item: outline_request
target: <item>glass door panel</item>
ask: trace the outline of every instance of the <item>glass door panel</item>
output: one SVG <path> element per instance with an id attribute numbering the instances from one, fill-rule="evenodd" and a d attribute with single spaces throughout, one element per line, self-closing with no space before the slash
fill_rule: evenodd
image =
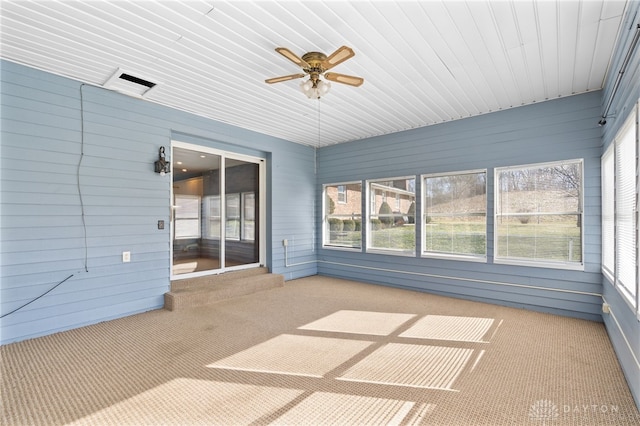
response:
<path id="1" fill-rule="evenodd" d="M 180 148 L 174 148 L 172 160 L 173 190 L 173 262 L 172 275 L 178 275 L 196 273 L 221 269 L 223 266 L 221 260 L 221 214 L 222 210 L 220 192 L 220 167 L 222 160 L 222 156 Z"/>
<path id="2" fill-rule="evenodd" d="M 226 223 L 225 254 L 225 266 L 235 266 L 259 263 L 259 234 L 256 230 L 256 221 L 259 206 L 257 202 L 259 191 L 259 164 L 235 159 L 231 157 L 225 160 Z"/>

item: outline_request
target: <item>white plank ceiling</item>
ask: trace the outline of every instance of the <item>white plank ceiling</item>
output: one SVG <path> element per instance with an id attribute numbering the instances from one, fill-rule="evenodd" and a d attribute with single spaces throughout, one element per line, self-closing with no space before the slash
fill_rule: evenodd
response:
<path id="1" fill-rule="evenodd" d="M 305 145 L 320 147 L 455 120 L 602 88 L 610 61 L 627 1 L 602 0 L 402 1 L 236 1 L 202 0 L 132 1 L 118 0 L 46 1 L 2 0 L 1 4 L 1 56 L 6 59 L 102 87 L 117 69 L 158 84 L 143 99 Z M 287 47 L 299 56 L 312 50 L 329 54 L 344 44 L 357 54 L 330 71 L 363 77 L 366 82 L 358 88 L 337 83 L 319 100 L 308 99 L 299 89 L 300 79 L 269 85 L 263 81 L 267 78 L 299 73 L 300 68 L 273 50 L 278 46 Z"/>

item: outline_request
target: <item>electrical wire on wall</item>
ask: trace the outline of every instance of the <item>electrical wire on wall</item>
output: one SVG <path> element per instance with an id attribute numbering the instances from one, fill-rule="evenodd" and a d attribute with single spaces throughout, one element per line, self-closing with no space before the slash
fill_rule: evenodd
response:
<path id="1" fill-rule="evenodd" d="M 68 280 L 74 276 L 74 274 L 71 274 L 66 278 L 58 283 L 48 290 L 42 294 L 33 299 L 17 308 L 7 313 L 0 316 L 0 318 L 3 318 L 14 313 L 32 303 L 43 297 Z"/>
<path id="2" fill-rule="evenodd" d="M 85 216 L 85 211 L 81 187 L 80 172 L 84 156 L 84 108 L 83 89 L 85 85 L 84 83 L 80 85 L 80 113 L 81 118 L 80 123 L 81 128 L 80 147 L 80 156 L 76 170 L 76 180 L 80 203 L 84 246 L 84 271 L 88 273 L 88 253 L 87 230 Z M 40 295 L 7 313 L 0 315 L 0 318 L 4 318 L 18 311 L 43 297 L 74 276 L 76 274 L 71 274 Z"/>
<path id="3" fill-rule="evenodd" d="M 80 173 L 84 157 L 84 141 L 85 137 L 84 124 L 85 119 L 84 116 L 84 104 L 83 89 L 85 85 L 84 83 L 80 85 L 80 94 L 81 130 L 80 153 L 80 157 L 78 162 L 76 174 L 77 182 L 77 186 L 81 210 L 81 216 L 83 232 L 84 248 L 84 268 L 85 272 L 88 272 L 88 252 L 87 231 L 84 202 L 82 193 Z"/>

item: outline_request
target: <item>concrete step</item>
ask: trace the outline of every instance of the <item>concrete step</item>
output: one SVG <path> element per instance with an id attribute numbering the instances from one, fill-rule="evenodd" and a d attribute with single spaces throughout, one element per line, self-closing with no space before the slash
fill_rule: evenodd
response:
<path id="1" fill-rule="evenodd" d="M 164 295 L 164 307 L 170 311 L 214 304 L 219 301 L 270 289 L 284 286 L 284 276 L 279 274 L 270 274 L 266 268 L 253 268 L 246 270 L 229 272 L 222 274 L 172 281 L 170 291 Z"/>

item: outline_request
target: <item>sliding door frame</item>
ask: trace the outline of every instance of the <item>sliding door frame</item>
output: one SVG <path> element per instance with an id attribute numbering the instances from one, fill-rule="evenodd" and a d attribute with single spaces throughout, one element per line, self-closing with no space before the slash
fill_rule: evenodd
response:
<path id="1" fill-rule="evenodd" d="M 225 179 L 226 171 L 225 164 L 227 159 L 238 160 L 258 165 L 258 227 L 258 262 L 229 267 L 225 265 L 225 252 L 226 232 L 225 219 L 221 220 L 220 239 L 220 257 L 221 267 L 217 269 L 181 274 L 173 274 L 174 264 L 174 210 L 173 206 L 174 194 L 173 175 L 171 187 L 169 207 L 170 211 L 170 279 L 175 280 L 220 274 L 226 272 L 253 268 L 266 265 L 266 211 L 266 159 L 204 146 L 172 140 L 171 147 L 171 159 L 173 159 L 173 149 L 178 148 L 220 156 L 220 200 L 226 200 L 226 190 Z M 220 218 L 226 218 L 226 202 L 221 202 Z"/>

